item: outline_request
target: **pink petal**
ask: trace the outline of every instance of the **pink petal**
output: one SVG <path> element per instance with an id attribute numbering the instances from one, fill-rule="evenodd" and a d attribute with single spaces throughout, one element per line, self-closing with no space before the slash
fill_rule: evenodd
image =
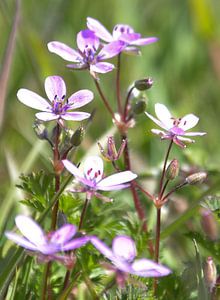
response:
<path id="1" fill-rule="evenodd" d="M 208 134 L 205 132 L 187 132 L 183 135 L 186 136 L 202 136 Z"/>
<path id="2" fill-rule="evenodd" d="M 120 36 L 120 40 L 127 43 L 128 44 L 132 44 L 132 42 L 138 40 L 141 36 L 141 34 L 137 33 L 127 33 L 129 34 L 124 33 L 126 34 L 121 34 Z"/>
<path id="3" fill-rule="evenodd" d="M 147 38 L 140 38 L 136 40 L 135 40 L 130 44 L 134 45 L 139 46 L 150 44 L 158 41 L 158 38 L 154 37 L 149 37 Z"/>
<path id="4" fill-rule="evenodd" d="M 45 90 L 47 95 L 50 100 L 51 101 L 58 99 L 56 100 L 63 100 L 66 96 L 66 86 L 64 80 L 59 76 L 50 76 L 46 78 L 45 83 Z"/>
<path id="5" fill-rule="evenodd" d="M 84 245 L 91 240 L 90 239 L 89 237 L 82 237 L 80 238 L 76 238 L 73 240 L 62 246 L 61 249 L 63 251 L 73 250 L 80 247 Z"/>
<path id="6" fill-rule="evenodd" d="M 95 32 L 96 36 L 103 40 L 107 42 L 111 42 L 113 39 L 112 35 L 109 32 L 100 22 L 95 19 L 88 17 L 87 20 L 87 27 L 91 30 Z"/>
<path id="7" fill-rule="evenodd" d="M 173 127 L 173 122 L 172 117 L 169 111 L 165 105 L 158 103 L 156 104 L 155 105 L 155 111 L 156 115 L 159 120 L 163 125 L 163 127 L 161 128 L 168 129 L 169 129 Z"/>
<path id="8" fill-rule="evenodd" d="M 75 226 L 71 224 L 67 224 L 65 225 L 64 225 L 59 229 L 54 232 L 50 235 L 50 241 L 51 243 L 60 244 L 64 244 L 70 240 L 76 233 L 77 229 L 76 226 Z"/>
<path id="9" fill-rule="evenodd" d="M 111 260 L 114 259 L 114 255 L 112 251 L 105 243 L 101 241 L 96 237 L 92 237 L 91 236 L 90 241 L 93 245 L 98 251 L 109 259 Z"/>
<path id="10" fill-rule="evenodd" d="M 77 35 L 77 45 L 81 52 L 84 52 L 85 48 L 88 47 L 94 50 L 97 50 L 99 46 L 99 40 L 96 36 L 94 32 L 88 29 L 80 31 Z"/>
<path id="11" fill-rule="evenodd" d="M 94 97 L 94 94 L 89 90 L 88 90 L 84 89 L 86 90 L 81 90 L 71 95 L 68 99 L 68 104 L 70 105 L 70 109 L 73 109 L 81 107 L 92 101 Z"/>
<path id="12" fill-rule="evenodd" d="M 80 61 L 83 59 L 81 55 L 78 51 L 75 50 L 63 43 L 55 41 L 51 41 L 53 42 L 49 42 L 47 46 L 48 46 L 49 51 L 58 55 L 64 59 L 64 60 L 74 62 Z"/>
<path id="13" fill-rule="evenodd" d="M 133 180 L 137 177 L 137 175 L 130 171 L 123 171 L 125 172 L 120 172 L 109 176 L 100 181 L 98 184 L 99 187 L 102 188 L 106 187 L 120 184 L 132 181 Z"/>
<path id="14" fill-rule="evenodd" d="M 81 121 L 86 119 L 90 117 L 90 114 L 85 112 L 66 112 L 65 114 L 61 115 L 61 118 L 65 120 L 76 121 Z"/>
<path id="15" fill-rule="evenodd" d="M 161 122 L 157 119 L 147 112 L 144 113 L 155 123 L 160 127 L 166 130 L 168 130 L 168 128 Z"/>
<path id="16" fill-rule="evenodd" d="M 112 248 L 114 254 L 117 258 L 121 258 L 122 260 L 131 261 L 135 258 L 136 254 L 136 247 L 134 242 L 130 237 L 126 236 L 118 236 L 113 239 Z"/>
<path id="17" fill-rule="evenodd" d="M 185 131 L 192 128 L 197 125 L 197 124 L 199 120 L 200 119 L 196 116 L 192 114 L 187 114 L 189 115 L 184 116 L 181 120 L 178 126 L 179 127 Z"/>
<path id="18" fill-rule="evenodd" d="M 87 158 L 84 163 L 84 173 L 85 177 L 89 180 L 91 179 L 92 180 L 96 179 L 96 182 L 98 182 L 102 179 L 103 173 L 103 162 L 101 158 L 97 156 L 91 156 Z"/>
<path id="19" fill-rule="evenodd" d="M 49 121 L 54 120 L 59 118 L 59 115 L 57 115 L 51 112 L 39 112 L 41 113 L 36 113 L 35 116 L 40 120 L 45 121 Z"/>
<path id="20" fill-rule="evenodd" d="M 114 65 L 106 62 L 100 62 L 93 65 L 90 65 L 90 71 L 97 73 L 106 73 L 111 71 L 115 68 Z"/>
<path id="21" fill-rule="evenodd" d="M 34 221 L 30 218 L 26 216 L 18 215 L 15 219 L 16 224 L 21 233 L 26 237 L 29 241 L 37 246 L 46 244 L 46 240 L 44 234 L 44 233 L 39 225 Z"/>
<path id="22" fill-rule="evenodd" d="M 171 270 L 164 266 L 150 260 L 146 259 L 138 259 L 140 260 L 135 260 L 133 264 L 132 263 L 133 274 L 144 277 L 157 277 L 166 276 L 170 274 L 171 272 Z"/>
<path id="23" fill-rule="evenodd" d="M 76 177 L 79 178 L 83 177 L 83 174 L 79 168 L 78 168 L 72 163 L 68 160 L 62 160 L 62 162 L 67 170 L 71 173 Z"/>
<path id="24" fill-rule="evenodd" d="M 17 98 L 18 96 L 19 101 L 28 106 L 38 110 L 49 111 L 51 111 L 51 105 L 43 98 L 34 92 L 31 91 L 27 89 L 22 89 L 19 89 L 17 93 Z"/>
<path id="25" fill-rule="evenodd" d="M 6 237 L 14 242 L 19 245 L 25 248 L 30 250 L 35 251 L 37 250 L 37 246 L 33 244 L 24 238 L 14 233 L 10 232 L 5 232 Z"/>
<path id="26" fill-rule="evenodd" d="M 117 55 L 126 47 L 126 43 L 125 43 L 121 41 L 114 41 L 104 46 L 99 53 L 97 57 L 97 59 L 98 59 L 102 60 L 111 58 Z"/>

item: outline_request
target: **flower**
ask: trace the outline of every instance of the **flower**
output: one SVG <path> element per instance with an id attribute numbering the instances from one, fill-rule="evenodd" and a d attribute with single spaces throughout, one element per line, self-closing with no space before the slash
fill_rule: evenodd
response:
<path id="1" fill-rule="evenodd" d="M 58 55 L 64 59 L 71 62 L 75 62 L 76 64 L 67 65 L 67 67 L 75 69 L 90 69 L 91 74 L 98 73 L 106 73 L 112 71 L 114 65 L 106 62 L 102 62 L 103 60 L 111 58 L 115 56 L 122 51 L 125 46 L 125 43 L 121 41 L 114 41 L 104 46 L 99 52 L 100 44 L 99 39 L 92 30 L 87 29 L 80 31 L 77 35 L 77 44 L 78 50 L 73 49 L 63 43 L 57 41 L 53 41 L 48 43 L 48 47 L 49 51 Z"/>
<path id="2" fill-rule="evenodd" d="M 127 52 L 139 53 L 139 49 L 135 46 L 140 46 L 145 45 L 156 42 L 158 39 L 155 37 L 141 38 L 141 34 L 140 33 L 136 33 L 132 27 L 128 25 L 124 24 L 118 24 L 114 26 L 112 34 L 97 20 L 93 18 L 89 17 L 87 19 L 87 25 L 89 29 L 93 31 L 96 35 L 98 37 L 104 41 L 107 42 L 120 41 L 125 42 L 127 46 L 123 49 Z"/>
<path id="3" fill-rule="evenodd" d="M 114 174 L 107 177 L 103 178 L 103 161 L 100 157 L 96 156 L 92 156 L 87 158 L 84 164 L 84 168 L 83 172 L 77 168 L 74 164 L 67 160 L 62 161 L 66 169 L 75 176 L 77 180 L 83 184 L 83 189 L 79 190 L 79 192 L 87 192 L 87 198 L 90 199 L 94 195 L 99 198 L 103 200 L 107 200 L 107 197 L 105 197 L 96 192 L 97 190 L 108 191 L 116 190 L 120 190 L 129 186 L 129 182 L 135 179 L 137 175 L 130 171 L 125 171 Z M 78 191 L 73 190 L 77 193 Z"/>
<path id="4" fill-rule="evenodd" d="M 27 89 L 19 89 L 17 96 L 20 102 L 28 106 L 38 110 L 42 110 L 42 112 L 36 113 L 36 116 L 39 120 L 46 121 L 63 119 L 65 120 L 80 121 L 89 118 L 91 114 L 84 112 L 71 112 L 71 110 L 81 107 L 93 100 L 93 93 L 89 90 L 80 90 L 72 95 L 67 99 L 65 101 L 66 95 L 66 86 L 64 80 L 59 76 L 48 76 L 45 81 L 45 90 L 48 98 L 50 102 L 48 102 L 43 98 L 37 94 Z"/>
<path id="5" fill-rule="evenodd" d="M 89 241 L 89 237 L 81 237 L 73 239 L 72 238 L 76 233 L 76 226 L 70 224 L 66 224 L 57 230 L 46 235 L 38 224 L 29 217 L 21 215 L 19 215 L 15 218 L 15 222 L 18 228 L 24 237 L 12 232 L 6 232 L 5 234 L 7 238 L 26 249 L 37 252 L 46 256 L 49 255 L 52 259 L 57 257 L 53 255 L 58 252 L 72 250 L 80 247 L 84 245 Z"/>
<path id="6" fill-rule="evenodd" d="M 143 277 L 160 277 L 168 275 L 171 273 L 171 270 L 164 266 L 151 260 L 145 259 L 145 258 L 134 260 L 136 256 L 136 249 L 134 241 L 130 237 L 126 236 L 118 236 L 113 239 L 112 245 L 112 249 L 108 247 L 105 243 L 98 239 L 97 237 L 93 236 L 90 240 L 96 249 L 106 257 L 113 263 L 114 267 L 113 269 L 121 280 L 122 272 L 131 274 Z"/>
<path id="7" fill-rule="evenodd" d="M 179 146 L 183 148 L 187 146 L 182 142 L 194 143 L 195 141 L 189 138 L 186 138 L 186 136 L 202 136 L 206 134 L 206 132 L 185 132 L 188 130 L 192 128 L 198 124 L 199 118 L 193 114 L 188 114 L 181 118 L 176 118 L 172 117 L 169 111 L 165 105 L 158 103 L 156 104 L 155 105 L 155 112 L 158 119 L 157 119 L 151 115 L 149 113 L 145 112 L 148 117 L 152 120 L 159 126 L 165 130 L 165 131 L 154 129 L 150 130 L 155 134 L 160 135 L 162 139 L 167 139 L 171 140 Z"/>

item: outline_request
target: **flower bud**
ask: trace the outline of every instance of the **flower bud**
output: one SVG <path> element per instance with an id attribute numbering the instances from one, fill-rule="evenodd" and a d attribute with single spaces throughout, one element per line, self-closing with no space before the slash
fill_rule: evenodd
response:
<path id="1" fill-rule="evenodd" d="M 38 138 L 42 140 L 47 140 L 48 138 L 48 132 L 46 128 L 43 123 L 42 123 L 37 120 L 36 120 L 33 125 L 33 128 Z"/>
<path id="2" fill-rule="evenodd" d="M 80 145 L 81 144 L 85 134 L 85 130 L 81 125 L 74 133 L 71 138 L 71 140 L 70 140 L 72 145 L 76 147 Z"/>
<path id="3" fill-rule="evenodd" d="M 153 84 L 153 82 L 152 78 L 145 78 L 135 81 L 134 85 L 136 89 L 141 90 L 139 91 L 143 91 L 151 88 Z"/>
<path id="4" fill-rule="evenodd" d="M 204 270 L 204 276 L 206 284 L 210 291 L 211 292 L 214 287 L 216 283 L 217 276 L 216 267 L 213 261 L 212 257 L 208 257 L 205 263 Z"/>
<path id="5" fill-rule="evenodd" d="M 113 136 L 109 136 L 107 142 L 107 153 L 104 149 L 100 143 L 98 141 L 98 146 L 100 150 L 101 154 L 105 160 L 110 161 L 115 161 L 119 159 L 121 155 L 125 148 L 126 142 L 126 140 L 122 140 L 121 146 L 120 147 L 118 151 L 116 148 L 115 142 Z"/>
<path id="6" fill-rule="evenodd" d="M 197 184 L 201 184 L 207 177 L 207 173 L 203 172 L 197 172 L 199 173 L 195 173 L 190 175 L 185 179 L 188 184 L 192 185 Z"/>
<path id="7" fill-rule="evenodd" d="M 170 163 L 166 170 L 166 177 L 168 180 L 172 180 L 174 179 L 178 176 L 179 172 L 179 163 L 177 159 L 173 159 Z"/>
<path id="8" fill-rule="evenodd" d="M 146 111 L 146 102 L 143 100 L 139 100 L 134 104 L 133 108 L 133 112 L 138 115 L 139 114 L 140 114 Z"/>
<path id="9" fill-rule="evenodd" d="M 203 230 L 209 239 L 213 241 L 217 240 L 218 236 L 218 227 L 217 222 L 215 219 L 213 214 L 211 210 L 207 209 L 202 209 L 201 212 L 201 225 Z"/>

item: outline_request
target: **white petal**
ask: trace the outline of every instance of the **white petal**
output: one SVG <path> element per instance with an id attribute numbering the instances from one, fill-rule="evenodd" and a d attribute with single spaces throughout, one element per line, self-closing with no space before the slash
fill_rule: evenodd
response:
<path id="1" fill-rule="evenodd" d="M 51 111 L 51 105 L 43 98 L 34 92 L 31 91 L 27 89 L 22 89 L 19 89 L 17 93 L 17 98 L 18 96 L 19 101 L 28 106 L 38 110 L 47 111 Z"/>
<path id="2" fill-rule="evenodd" d="M 91 156 L 87 158 L 84 163 L 84 174 L 87 179 L 91 180 L 96 179 L 95 181 L 98 182 L 102 179 L 103 173 L 103 162 L 101 158 L 97 156 Z"/>
<path id="3" fill-rule="evenodd" d="M 77 62 L 82 60 L 83 59 L 79 52 L 75 50 L 63 43 L 55 41 L 51 41 L 53 42 L 49 42 L 47 46 L 48 46 L 49 51 L 58 55 L 64 59 L 64 60 L 72 62 Z"/>
<path id="4" fill-rule="evenodd" d="M 179 126 L 178 124 L 178 128 L 179 127 L 185 131 L 192 128 L 197 125 L 197 124 L 199 120 L 199 118 L 192 114 L 189 114 L 185 116 L 181 119 Z"/>
<path id="5" fill-rule="evenodd" d="M 41 113 L 36 113 L 35 116 L 40 120 L 44 121 L 48 121 L 55 120 L 59 118 L 59 115 L 57 115 L 51 112 L 39 112 Z"/>
<path id="6" fill-rule="evenodd" d="M 166 130 L 168 130 L 168 128 L 161 122 L 157 119 L 147 112 L 144 113 L 155 123 L 160 127 Z"/>
<path id="7" fill-rule="evenodd" d="M 90 117 L 90 114 L 85 112 L 66 112 L 65 114 L 61 115 L 61 118 L 65 120 L 76 121 L 81 121 L 86 119 Z"/>
<path id="8" fill-rule="evenodd" d="M 189 138 L 186 138 L 182 136 L 177 136 L 177 140 L 183 141 L 184 142 L 193 143 L 196 141 Z"/>
<path id="9" fill-rule="evenodd" d="M 70 109 L 73 109 L 81 107 L 92 101 L 94 97 L 94 94 L 89 90 L 88 90 L 84 89 L 86 90 L 81 90 L 71 95 L 68 99 L 68 104 L 70 105 Z"/>
<path id="10" fill-rule="evenodd" d="M 131 185 L 128 183 L 114 185 L 102 186 L 99 185 L 99 182 L 96 186 L 97 191 L 98 190 L 107 191 L 112 191 L 124 189 L 129 187 Z"/>
<path id="11" fill-rule="evenodd" d="M 65 98 L 66 96 L 66 86 L 64 80 L 59 76 L 50 76 L 46 78 L 45 83 L 45 90 L 48 97 L 51 101 L 55 100 L 56 99 L 61 100 Z"/>
<path id="12" fill-rule="evenodd" d="M 133 274 L 144 277 L 159 277 L 169 275 L 171 272 L 171 270 L 164 266 L 150 260 L 146 259 L 140 259 L 135 261 L 134 261 L 133 265 L 132 263 Z"/>
<path id="13" fill-rule="evenodd" d="M 173 122 L 172 117 L 169 111 L 165 105 L 158 103 L 156 104 L 155 105 L 155 112 L 157 117 L 164 125 L 163 129 L 164 128 L 165 128 L 169 129 L 173 127 Z"/>
<path id="14" fill-rule="evenodd" d="M 101 253 L 109 259 L 111 260 L 114 259 L 114 255 L 112 251 L 105 243 L 101 241 L 96 237 L 91 237 L 91 239 L 90 240 L 94 247 Z"/>
<path id="15" fill-rule="evenodd" d="M 205 132 L 187 132 L 183 135 L 186 136 L 202 136 L 208 134 Z"/>
<path id="16" fill-rule="evenodd" d="M 116 237 L 115 237 L 112 244 L 112 248 L 114 255 L 118 258 L 120 258 L 129 262 L 129 261 L 133 261 L 136 255 L 136 247 L 134 242 L 130 237 L 126 236 L 118 236 Z"/>
<path id="17" fill-rule="evenodd" d="M 156 129 L 151 129 L 151 132 L 157 135 L 164 136 L 166 133 L 164 131 Z"/>
<path id="18" fill-rule="evenodd" d="M 95 32 L 96 36 L 97 36 L 101 39 L 107 42 L 111 42 L 113 39 L 112 35 L 111 35 L 105 27 L 98 21 L 97 20 L 90 17 L 87 17 L 87 27 L 91 30 Z"/>
<path id="19" fill-rule="evenodd" d="M 21 232 L 29 241 L 37 246 L 41 245 L 46 244 L 44 233 L 39 225 L 34 221 L 30 218 L 26 216 L 18 215 L 15 220 L 17 226 Z"/>
<path id="20" fill-rule="evenodd" d="M 71 173 L 76 177 L 79 178 L 83 177 L 83 174 L 79 168 L 78 168 L 72 163 L 68 160 L 62 160 L 62 162 L 67 170 Z"/>
<path id="21" fill-rule="evenodd" d="M 116 67 L 113 64 L 105 62 L 100 62 L 95 64 L 90 65 L 90 71 L 92 72 L 99 73 L 103 73 L 103 74 L 111 71 Z"/>
<path id="22" fill-rule="evenodd" d="M 125 172 L 120 172 L 109 176 L 105 178 L 98 183 L 98 186 L 102 188 L 103 187 L 113 186 L 115 185 L 129 182 L 133 180 L 137 177 L 137 175 L 130 171 L 123 171 Z"/>
<path id="23" fill-rule="evenodd" d="M 70 240 L 76 233 L 77 229 L 76 226 L 75 226 L 71 224 L 66 224 L 51 234 L 50 239 L 50 243 L 63 244 L 64 244 Z"/>
<path id="24" fill-rule="evenodd" d="M 5 232 L 6 237 L 14 242 L 19 245 L 27 249 L 34 251 L 38 250 L 36 246 L 24 238 L 14 233 L 10 232 Z"/>

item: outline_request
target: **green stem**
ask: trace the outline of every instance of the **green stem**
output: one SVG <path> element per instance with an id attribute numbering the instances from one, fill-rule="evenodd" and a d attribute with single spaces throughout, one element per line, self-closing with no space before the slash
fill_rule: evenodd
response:
<path id="1" fill-rule="evenodd" d="M 128 108 L 130 97 L 134 88 L 136 87 L 134 86 L 132 86 L 128 92 L 125 102 L 124 111 L 124 121 L 126 121 L 128 112 Z"/>
<path id="2" fill-rule="evenodd" d="M 48 299 L 47 296 L 47 284 L 50 271 L 51 262 L 48 262 L 45 267 L 43 275 L 43 279 L 42 283 L 43 281 L 41 296 L 41 300 L 45 300 Z"/>
<path id="3" fill-rule="evenodd" d="M 81 230 L 83 223 L 83 222 L 85 215 L 86 211 L 89 201 L 87 197 L 86 198 L 83 208 L 80 219 L 79 226 L 79 230 Z"/>
<path id="4" fill-rule="evenodd" d="M 161 208 L 157 208 L 157 216 L 156 231 L 155 248 L 155 260 L 158 264 L 159 260 L 159 256 L 160 244 L 160 239 L 161 223 Z M 158 283 L 158 279 L 156 278 L 154 278 L 153 291 L 154 289 L 154 296 L 156 293 Z"/>

